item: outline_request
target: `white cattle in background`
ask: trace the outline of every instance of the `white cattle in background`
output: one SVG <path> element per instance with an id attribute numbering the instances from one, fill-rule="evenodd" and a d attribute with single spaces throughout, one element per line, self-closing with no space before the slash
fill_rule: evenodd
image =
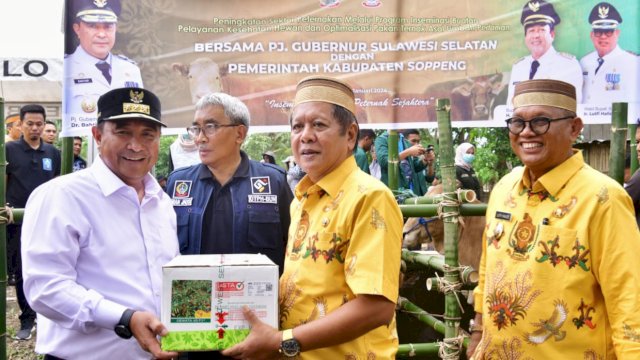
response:
<path id="1" fill-rule="evenodd" d="M 213 92 L 222 92 L 223 90 L 220 69 L 219 65 L 210 58 L 198 58 L 188 65 L 181 63 L 176 63 L 172 64 L 172 69 L 188 79 L 193 105 L 203 96 Z"/>

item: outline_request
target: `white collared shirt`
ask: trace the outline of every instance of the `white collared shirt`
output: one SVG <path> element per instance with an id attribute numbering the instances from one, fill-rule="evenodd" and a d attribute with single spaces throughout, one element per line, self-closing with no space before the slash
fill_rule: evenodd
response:
<path id="1" fill-rule="evenodd" d="M 103 60 L 96 58 L 85 51 L 82 47 L 78 46 L 75 52 L 64 57 L 64 74 L 63 111 L 66 115 L 75 117 L 77 121 L 90 124 L 95 122 L 97 118 L 97 101 L 100 96 L 112 89 L 126 87 L 144 87 L 139 67 L 131 60 L 121 55 L 110 54 Z M 111 70 L 111 82 L 110 84 L 96 65 L 99 61 L 104 61 L 110 64 Z"/>
<path id="2" fill-rule="evenodd" d="M 118 337 L 113 330 L 126 308 L 149 311 L 159 316 L 162 280 L 162 266 L 179 253 L 176 231 L 176 217 L 170 200 L 150 174 L 145 175 L 145 194 L 140 202 L 136 191 L 120 180 L 98 156 L 90 168 L 56 178 L 35 189 L 27 202 L 22 229 L 22 257 L 25 295 L 38 316 L 36 352 L 49 354 L 66 359 L 150 359 L 152 355 L 142 350 L 135 339 L 124 340 Z"/>
<path id="3" fill-rule="evenodd" d="M 588 54 L 580 60 L 581 65 L 583 69 L 584 81 L 584 103 L 591 104 L 605 104 L 610 106 L 612 102 L 636 102 L 640 93 L 640 84 L 637 82 L 640 75 L 640 61 L 638 56 L 623 50 L 618 45 L 611 52 L 603 56 L 604 61 L 598 70 L 597 75 L 595 71 L 598 67 L 598 55 L 596 51 L 592 52 Z"/>
<path id="4" fill-rule="evenodd" d="M 539 65 L 533 79 L 549 79 L 560 80 L 572 84 L 576 89 L 576 95 L 577 103 L 581 103 L 583 82 L 582 70 L 579 61 L 572 55 L 559 52 L 552 46 L 538 59 Z M 515 85 L 519 82 L 529 80 L 529 76 L 531 69 L 531 65 L 534 60 L 532 56 L 530 55 L 522 58 L 513 65 L 508 86 L 507 108 L 511 108 Z"/>

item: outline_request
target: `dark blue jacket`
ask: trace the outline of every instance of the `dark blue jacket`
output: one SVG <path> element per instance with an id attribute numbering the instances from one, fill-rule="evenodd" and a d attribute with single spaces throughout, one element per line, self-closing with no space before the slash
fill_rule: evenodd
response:
<path id="1" fill-rule="evenodd" d="M 234 253 L 261 253 L 266 255 L 279 266 L 281 272 L 283 268 L 288 229 L 290 222 L 289 206 L 293 197 L 286 180 L 284 169 L 274 165 L 248 160 L 246 154 L 241 153 L 242 161 L 249 161 L 248 172 L 241 174 L 236 173 L 229 183 L 232 198 L 233 214 L 233 239 L 231 239 Z M 175 170 L 169 176 L 166 189 L 172 198 L 177 217 L 178 236 L 181 254 L 200 254 L 202 238 L 203 216 L 214 189 L 210 181 L 205 182 L 201 175 L 209 171 L 203 163 Z"/>

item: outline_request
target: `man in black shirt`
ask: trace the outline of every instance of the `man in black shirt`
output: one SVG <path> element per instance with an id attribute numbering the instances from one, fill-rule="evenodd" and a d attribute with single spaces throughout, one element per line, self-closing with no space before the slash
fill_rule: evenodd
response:
<path id="1" fill-rule="evenodd" d="M 74 172 L 79 170 L 84 169 L 87 167 L 87 163 L 80 155 L 82 148 L 82 144 L 83 140 L 82 137 L 76 136 L 75 135 L 73 142 L 73 152 L 74 158 L 72 167 L 72 171 Z"/>
<path id="2" fill-rule="evenodd" d="M 45 143 L 41 139 L 46 117 L 45 110 L 41 105 L 30 104 L 22 107 L 20 111 L 21 126 L 23 135 L 19 140 L 6 143 L 6 151 L 7 165 L 6 200 L 9 206 L 16 208 L 24 208 L 31 192 L 38 186 L 60 174 L 60 167 L 61 161 L 60 152 L 52 145 Z M 15 276 L 16 293 L 21 312 L 20 318 L 21 328 L 14 337 L 19 340 L 27 340 L 31 338 L 31 331 L 34 325 L 36 314 L 30 307 L 24 296 L 20 252 L 20 246 L 21 224 L 9 224 L 7 228 L 7 251 L 9 274 Z"/>

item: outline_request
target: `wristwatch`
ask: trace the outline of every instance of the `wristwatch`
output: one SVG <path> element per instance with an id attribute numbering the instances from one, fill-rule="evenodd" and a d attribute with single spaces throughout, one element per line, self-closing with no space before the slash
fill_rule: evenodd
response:
<path id="1" fill-rule="evenodd" d="M 300 345 L 298 341 L 293 337 L 293 329 L 288 329 L 283 331 L 283 335 L 282 340 L 279 351 L 282 354 L 286 357 L 292 358 L 297 356 L 300 352 Z"/>
<path id="2" fill-rule="evenodd" d="M 476 324 L 474 320 L 472 318 L 469 323 L 469 333 L 471 334 L 475 332 L 483 332 L 483 329 L 481 325 Z"/>
<path id="3" fill-rule="evenodd" d="M 120 337 L 124 339 L 130 339 L 133 335 L 130 328 L 130 322 L 135 310 L 130 309 L 126 309 L 120 319 L 119 323 L 115 326 L 114 330 L 116 334 Z"/>

